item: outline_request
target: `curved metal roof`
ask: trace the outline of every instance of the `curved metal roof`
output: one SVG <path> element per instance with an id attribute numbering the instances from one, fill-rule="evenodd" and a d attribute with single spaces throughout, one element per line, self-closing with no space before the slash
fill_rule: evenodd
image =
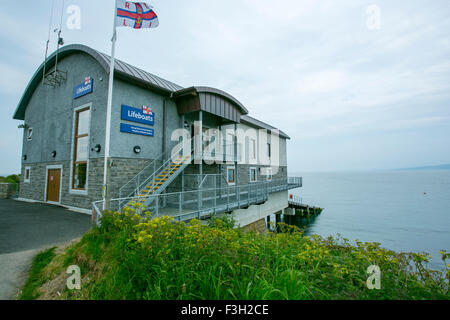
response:
<path id="1" fill-rule="evenodd" d="M 122 61 L 115 59 L 115 74 L 138 82 L 151 87 L 157 90 L 167 94 L 183 89 L 183 87 L 138 68 Z M 61 59 L 71 54 L 78 52 L 83 52 L 94 58 L 104 69 L 107 74 L 109 74 L 111 57 L 107 55 L 97 51 L 87 46 L 78 44 L 72 44 L 61 48 L 58 53 L 58 59 Z M 13 118 L 19 120 L 24 120 L 25 109 L 34 91 L 41 81 L 44 67 L 44 63 L 43 62 L 31 79 L 15 111 Z M 56 57 L 56 51 L 45 61 L 46 70 L 50 70 L 55 65 Z"/>
<path id="2" fill-rule="evenodd" d="M 241 119 L 248 124 L 258 127 L 265 128 L 270 130 L 275 128 L 254 118 L 247 116 L 248 112 L 244 105 L 231 95 L 221 90 L 209 87 L 201 86 L 196 87 L 184 88 L 174 83 L 159 77 L 122 61 L 116 59 L 115 64 L 115 73 L 116 75 L 152 88 L 162 93 L 176 97 L 182 96 L 193 91 L 200 93 L 213 93 L 226 98 L 240 108 L 242 113 Z M 37 70 L 30 81 L 15 111 L 13 118 L 19 120 L 24 120 L 25 110 L 28 103 L 34 91 L 41 81 L 45 62 L 46 70 L 50 70 L 54 66 L 56 58 L 56 52 L 54 52 Z M 83 52 L 94 58 L 104 69 L 107 74 L 109 73 L 111 57 L 84 45 L 78 44 L 72 44 L 61 48 L 58 53 L 58 58 L 61 59 L 71 54 L 79 52 Z M 280 131 L 280 135 L 289 138 L 284 132 Z"/>
<path id="3" fill-rule="evenodd" d="M 245 108 L 243 104 L 231 95 L 221 90 L 215 88 L 204 86 L 195 86 L 183 89 L 177 91 L 172 94 L 173 97 L 179 97 L 192 92 L 203 93 L 212 93 L 223 97 L 227 99 L 238 107 L 242 113 L 243 114 L 248 114 L 248 110 Z"/>

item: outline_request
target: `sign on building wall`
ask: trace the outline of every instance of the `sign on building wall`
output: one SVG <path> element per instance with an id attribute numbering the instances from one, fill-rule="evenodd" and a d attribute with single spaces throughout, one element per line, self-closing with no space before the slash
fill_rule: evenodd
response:
<path id="1" fill-rule="evenodd" d="M 80 97 L 93 92 L 93 87 L 94 79 L 90 77 L 86 77 L 85 80 L 85 82 L 74 87 L 74 99 L 76 99 Z"/>
<path id="2" fill-rule="evenodd" d="M 126 133 L 136 134 L 141 135 L 154 137 L 154 130 L 149 128 L 122 123 L 120 125 L 120 131 Z"/>
<path id="3" fill-rule="evenodd" d="M 131 107 L 126 105 L 122 105 L 121 114 L 121 119 L 123 120 L 140 123 L 148 125 L 154 125 L 154 114 L 151 109 L 151 108 L 147 106 L 143 106 L 142 109 L 139 109 Z"/>

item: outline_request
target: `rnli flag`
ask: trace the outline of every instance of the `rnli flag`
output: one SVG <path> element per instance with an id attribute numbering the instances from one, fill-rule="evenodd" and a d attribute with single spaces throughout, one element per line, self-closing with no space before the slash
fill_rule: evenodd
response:
<path id="1" fill-rule="evenodd" d="M 150 28 L 154 28 L 158 27 L 159 23 L 158 18 L 156 14 L 153 10 L 151 6 L 143 2 L 134 2 L 123 0 L 117 0 L 116 27 L 130 27 L 135 29 Z"/>
<path id="2" fill-rule="evenodd" d="M 142 106 L 142 109 L 143 113 L 147 115 L 151 115 L 152 114 L 152 110 L 151 107 L 147 106 L 143 105 L 145 106 Z"/>

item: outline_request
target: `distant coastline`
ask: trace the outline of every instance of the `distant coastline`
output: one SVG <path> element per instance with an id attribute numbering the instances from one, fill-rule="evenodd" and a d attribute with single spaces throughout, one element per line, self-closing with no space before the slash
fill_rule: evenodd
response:
<path id="1" fill-rule="evenodd" d="M 395 169 L 393 170 L 404 171 L 413 171 L 432 170 L 450 170 L 450 164 L 442 164 L 442 165 L 424 166 L 420 167 L 416 167 L 404 168 Z"/>

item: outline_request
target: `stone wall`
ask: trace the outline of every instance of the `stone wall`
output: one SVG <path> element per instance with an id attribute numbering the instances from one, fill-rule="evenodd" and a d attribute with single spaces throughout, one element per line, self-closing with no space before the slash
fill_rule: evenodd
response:
<path id="1" fill-rule="evenodd" d="M 13 183 L 0 183 L 0 199 L 6 199 L 10 198 L 15 195 L 18 187 L 18 185 Z"/>
<path id="2" fill-rule="evenodd" d="M 20 186 L 21 186 L 19 196 L 21 198 L 46 202 L 46 174 L 47 166 L 62 166 L 62 175 L 61 204 L 67 206 L 88 209 L 92 207 L 92 202 L 102 200 L 103 170 L 104 158 L 94 158 L 89 160 L 88 169 L 89 174 L 87 184 L 87 190 L 83 192 L 71 189 L 72 170 L 71 161 L 57 161 L 42 163 L 28 163 L 23 165 Z M 152 161 L 148 159 L 137 159 L 113 158 L 110 173 L 110 195 L 112 199 L 126 196 L 119 194 L 119 190 L 122 186 L 133 178 L 147 165 Z M 266 177 L 260 173 L 259 166 L 242 165 L 238 165 L 237 173 L 239 185 L 249 184 L 250 178 L 250 167 L 257 167 L 257 182 L 265 181 Z M 198 183 L 195 175 L 199 173 L 199 165 L 191 164 L 185 170 L 185 190 L 197 190 Z M 221 173 L 225 176 L 227 165 L 203 165 L 203 174 L 216 174 Z M 165 191 L 168 193 L 181 191 L 181 174 L 174 181 Z M 273 175 L 273 179 L 283 178 L 287 177 L 287 172 L 286 167 L 281 167 L 276 174 Z M 30 167 L 30 182 L 23 181 L 25 174 L 25 167 Z M 220 185 L 226 187 L 225 182 Z M 209 189 L 213 186 L 209 184 Z"/>
<path id="3" fill-rule="evenodd" d="M 47 166 L 62 166 L 62 184 L 60 202 L 62 205 L 79 208 L 88 209 L 92 209 L 92 202 L 97 201 L 102 199 L 102 195 L 104 159 L 98 158 L 89 160 L 88 171 L 87 189 L 83 192 L 71 189 L 71 161 L 59 161 L 44 163 L 29 163 L 25 165 L 30 168 L 30 182 L 24 182 L 25 164 L 22 168 L 19 197 L 25 199 L 46 202 L 46 174 Z M 119 198 L 119 188 L 121 187 L 143 169 L 150 160 L 144 159 L 112 159 L 110 186 L 111 194 L 111 198 Z"/>
<path id="4" fill-rule="evenodd" d="M 265 220 L 264 218 L 250 224 L 243 227 L 242 228 L 243 231 L 245 232 L 249 232 L 264 233 L 268 231 L 268 229 L 267 229 Z"/>

